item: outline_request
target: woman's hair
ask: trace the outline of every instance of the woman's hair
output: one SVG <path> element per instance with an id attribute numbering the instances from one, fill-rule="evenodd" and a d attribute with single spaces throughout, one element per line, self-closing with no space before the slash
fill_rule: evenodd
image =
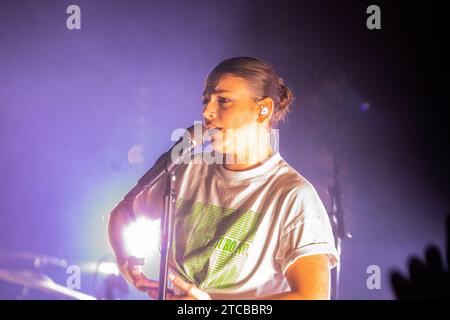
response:
<path id="1" fill-rule="evenodd" d="M 280 121 L 284 120 L 287 114 L 290 110 L 290 106 L 294 98 L 292 91 L 285 84 L 282 78 L 277 75 L 270 64 L 260 59 L 252 57 L 235 57 L 223 61 L 216 66 L 207 77 L 206 82 L 207 91 L 211 91 L 218 83 L 223 76 L 232 74 L 231 75 L 245 79 L 258 97 L 262 98 L 269 97 L 273 99 L 274 103 L 274 110 L 271 122 L 272 127 L 276 126 Z"/>

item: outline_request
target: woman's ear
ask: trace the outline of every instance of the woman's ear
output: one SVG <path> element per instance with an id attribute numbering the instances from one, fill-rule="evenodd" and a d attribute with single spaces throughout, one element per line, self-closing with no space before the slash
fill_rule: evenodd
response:
<path id="1" fill-rule="evenodd" d="M 257 122 L 262 123 L 266 120 L 270 119 L 273 113 L 274 107 L 274 101 L 270 97 L 266 97 L 257 101 L 257 104 L 259 108 L 258 111 L 258 115 Z"/>

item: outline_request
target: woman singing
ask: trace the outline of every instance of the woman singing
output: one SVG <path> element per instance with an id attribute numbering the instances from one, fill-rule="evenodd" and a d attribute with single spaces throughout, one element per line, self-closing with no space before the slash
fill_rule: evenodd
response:
<path id="1" fill-rule="evenodd" d="M 330 299 L 330 269 L 339 263 L 328 215 L 314 187 L 284 160 L 273 143 L 275 130 L 280 121 L 285 118 L 293 98 L 291 91 L 268 63 L 259 59 L 248 57 L 239 57 L 226 60 L 217 65 L 207 77 L 203 98 L 203 110 L 204 126 L 211 131 L 212 152 L 196 154 L 189 163 L 179 165 L 176 170 L 176 205 L 173 233 L 173 242 L 169 262 L 173 287 L 168 295 L 170 299 L 194 299 L 200 296 L 215 299 Z M 156 219 L 161 217 L 166 180 L 162 178 L 157 184 L 143 190 L 131 200 L 123 200 L 111 211 L 109 223 L 109 238 L 122 274 L 136 287 L 147 292 L 153 298 L 157 297 L 158 283 L 148 279 L 139 271 L 140 260 L 129 256 L 124 247 L 121 230 L 129 223 L 140 216 Z"/>

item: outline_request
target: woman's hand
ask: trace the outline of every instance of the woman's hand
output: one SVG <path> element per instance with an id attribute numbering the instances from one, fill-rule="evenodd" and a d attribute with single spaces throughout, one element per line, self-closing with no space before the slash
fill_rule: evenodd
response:
<path id="1" fill-rule="evenodd" d="M 145 292 L 148 290 L 148 287 L 152 287 L 154 285 L 152 281 L 145 276 L 142 272 L 142 267 L 145 262 L 145 260 L 141 258 L 137 258 L 133 256 L 129 256 L 126 260 L 119 268 L 123 276 L 135 287 L 139 290 Z"/>
<path id="2" fill-rule="evenodd" d="M 149 279 L 142 273 L 141 269 L 145 259 L 141 259 L 131 256 L 126 261 L 120 268 L 121 273 L 126 277 L 128 281 L 140 291 L 148 293 L 149 296 L 154 299 L 158 299 L 159 282 Z M 174 290 L 167 288 L 166 293 L 166 300 L 212 300 L 208 293 L 199 289 L 194 285 L 186 282 L 179 277 L 169 272 L 168 278 L 170 282 L 182 292 L 182 294 L 176 294 Z"/>
<path id="3" fill-rule="evenodd" d="M 182 294 L 177 294 L 171 289 L 167 289 L 166 294 L 166 299 L 169 300 L 212 300 L 208 293 L 198 288 L 194 285 L 186 282 L 179 277 L 174 275 L 175 274 L 169 273 L 168 278 L 172 283 L 176 287 L 182 291 Z M 158 299 L 158 281 L 152 281 L 155 284 L 146 292 L 154 299 Z"/>

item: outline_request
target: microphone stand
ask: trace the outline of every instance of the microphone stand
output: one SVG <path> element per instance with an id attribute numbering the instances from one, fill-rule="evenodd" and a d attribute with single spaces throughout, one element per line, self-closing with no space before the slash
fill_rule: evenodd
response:
<path id="1" fill-rule="evenodd" d="M 169 249 L 171 248 L 173 235 L 172 236 L 173 224 L 174 206 L 176 199 L 175 194 L 176 192 L 174 183 L 176 179 L 176 177 L 173 172 L 169 172 L 167 176 L 167 181 L 165 193 L 164 198 L 164 213 L 161 222 L 162 235 L 161 236 L 161 257 L 160 262 L 159 285 L 159 295 L 158 300 L 166 300 L 167 281 L 168 271 Z"/>
<path id="2" fill-rule="evenodd" d="M 332 114 L 332 144 L 333 174 L 333 181 L 332 185 L 328 187 L 328 192 L 330 196 L 331 204 L 331 209 L 329 213 L 332 219 L 333 228 L 337 239 L 336 243 L 336 247 L 339 259 L 340 260 L 336 267 L 332 287 L 332 295 L 333 299 L 338 299 L 339 295 L 340 278 L 341 274 L 342 260 L 341 256 L 342 248 L 342 241 L 347 238 L 351 238 L 351 235 L 346 233 L 346 230 L 344 220 L 344 212 L 342 204 L 342 193 L 339 175 L 341 167 L 341 163 L 338 156 L 337 127 L 337 109 L 342 103 L 342 97 L 339 95 L 337 104 L 332 109 L 331 116 Z"/>
<path id="3" fill-rule="evenodd" d="M 176 184 L 175 186 L 176 177 L 174 173 L 176 169 L 186 156 L 191 155 L 195 147 L 202 142 L 190 138 L 192 129 L 196 127 L 198 123 L 196 122 L 193 127 L 189 128 L 186 132 L 175 144 L 171 149 L 159 157 L 151 169 L 139 180 L 137 184 L 125 197 L 125 199 L 133 199 L 145 188 L 149 188 L 155 184 L 166 175 L 166 187 L 164 195 L 164 210 L 161 221 L 161 253 L 159 279 L 159 288 L 158 295 L 159 300 L 166 300 L 168 270 L 169 252 L 172 244 L 173 232 L 173 226 L 174 206 L 176 199 Z M 173 152 L 174 148 L 182 146 L 181 153 Z M 203 131 L 200 131 L 203 136 Z"/>
<path id="4" fill-rule="evenodd" d="M 340 166 L 336 153 L 334 151 L 333 158 L 333 176 L 334 178 L 333 185 L 328 188 L 328 192 L 330 196 L 331 202 L 331 212 L 330 214 L 332 218 L 333 226 L 334 227 L 337 240 L 336 247 L 339 258 L 341 261 L 337 264 L 335 274 L 333 286 L 333 299 L 338 299 L 339 295 L 340 277 L 342 260 L 341 256 L 342 248 L 342 240 L 346 238 L 345 230 L 344 217 L 344 212 L 342 207 L 341 190 L 339 178 Z"/>

